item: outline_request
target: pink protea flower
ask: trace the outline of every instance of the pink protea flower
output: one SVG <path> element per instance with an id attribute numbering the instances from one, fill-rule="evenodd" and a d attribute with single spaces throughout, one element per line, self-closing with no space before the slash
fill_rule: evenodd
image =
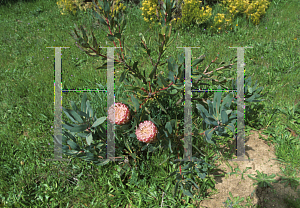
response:
<path id="1" fill-rule="evenodd" d="M 144 122 L 139 124 L 139 128 L 136 129 L 136 135 L 138 140 L 145 143 L 153 143 L 157 141 L 157 137 L 156 137 L 158 132 L 157 128 L 153 122 L 149 121 L 144 121 Z"/>
<path id="2" fill-rule="evenodd" d="M 109 108 L 108 113 L 108 118 L 112 124 L 113 122 L 113 110 L 115 110 L 115 124 L 120 125 L 128 123 L 128 122 L 130 119 L 130 113 L 129 109 L 125 104 L 119 103 L 115 103 L 115 106 L 113 105 Z"/>

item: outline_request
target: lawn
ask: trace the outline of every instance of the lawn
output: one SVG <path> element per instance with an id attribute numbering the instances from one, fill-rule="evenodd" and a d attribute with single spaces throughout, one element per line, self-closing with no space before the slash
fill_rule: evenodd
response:
<path id="1" fill-rule="evenodd" d="M 87 14 L 81 13 L 74 15 L 61 15 L 55 0 L 41 1 L 34 1 L 13 3 L 0 6 L 0 49 L 2 53 L 0 57 L 1 72 L 0 83 L 0 123 L 1 127 L 0 136 L 0 204 L 5 207 L 125 207 L 129 204 L 133 207 L 198 207 L 195 202 L 203 200 L 200 196 L 195 200 L 183 195 L 180 191 L 177 197 L 173 198 L 175 182 L 174 178 L 165 179 L 167 174 L 180 168 L 170 161 L 162 166 L 158 165 L 166 158 L 162 155 L 158 155 L 149 160 L 137 186 L 131 184 L 130 176 L 121 179 L 116 172 L 120 164 L 111 162 L 105 166 L 96 166 L 73 157 L 69 162 L 45 160 L 53 158 L 54 94 L 54 49 L 45 47 L 63 46 L 71 48 L 62 49 L 62 81 L 63 89 L 99 89 L 98 84 L 106 85 L 106 69 L 95 70 L 104 63 L 99 58 L 88 56 L 75 45 L 75 41 L 69 34 L 74 28 L 74 22 L 78 26 L 83 25 L 92 27 L 96 38 L 104 46 L 113 46 L 105 40 L 106 31 L 101 32 L 101 28 L 92 21 L 85 20 Z M 263 133 L 268 136 L 268 141 L 274 144 L 277 159 L 285 166 L 287 177 L 299 174 L 300 160 L 300 67 L 299 59 L 300 49 L 300 7 L 297 0 L 284 1 L 273 0 L 259 25 L 255 26 L 244 17 L 239 17 L 234 20 L 234 30 L 212 34 L 204 27 L 192 27 L 186 30 L 173 30 L 172 35 L 179 35 L 163 56 L 162 61 L 171 56 L 175 57 L 184 50 L 175 47 L 192 46 L 201 46 L 192 50 L 192 60 L 205 53 L 206 57 L 201 66 L 207 66 L 219 54 L 220 59 L 228 60 L 236 55 L 236 50 L 228 47 L 252 46 L 252 49 L 245 49 L 245 76 L 252 76 L 252 85 L 257 81 L 259 86 L 264 86 L 265 100 L 260 103 L 263 107 L 255 112 L 255 116 L 246 126 L 246 138 L 251 130 L 257 131 L 263 129 Z M 135 59 L 139 61 L 140 68 L 144 67 L 146 72 L 150 73 L 149 60 L 141 50 L 136 50 L 136 44 L 139 39 L 139 33 L 143 33 L 147 41 L 151 37 L 155 37 L 155 33 L 142 18 L 140 6 L 126 5 L 129 10 L 127 27 L 124 34 L 127 46 L 131 49 Z M 88 98 L 98 117 L 105 116 L 106 98 L 104 92 L 87 92 Z M 62 105 L 66 108 L 70 108 L 69 101 L 80 103 L 83 93 L 76 91 L 63 93 Z M 118 66 L 115 70 L 116 98 L 127 95 L 124 91 L 124 86 L 118 82 L 122 68 Z M 285 207 L 296 207 L 295 202 L 286 201 Z M 158 54 L 153 53 L 154 60 L 158 59 Z M 211 145 L 209 151 L 215 151 Z M 63 120 L 67 118 L 63 113 Z"/>

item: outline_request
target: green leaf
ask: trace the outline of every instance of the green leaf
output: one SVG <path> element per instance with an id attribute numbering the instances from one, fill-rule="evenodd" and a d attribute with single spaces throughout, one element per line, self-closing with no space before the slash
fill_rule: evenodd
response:
<path id="1" fill-rule="evenodd" d="M 216 118 L 209 116 L 206 118 L 205 117 L 205 122 L 210 125 L 218 126 L 218 123 Z"/>
<path id="2" fill-rule="evenodd" d="M 156 123 L 160 126 L 162 125 L 161 120 L 159 119 L 153 118 L 153 119 L 155 122 Z"/>
<path id="3" fill-rule="evenodd" d="M 83 117 L 86 118 L 88 118 L 89 117 L 87 113 L 81 111 L 77 111 L 77 115 L 78 114 Z"/>
<path id="4" fill-rule="evenodd" d="M 228 121 L 228 116 L 225 110 L 222 110 L 221 112 L 222 124 L 226 124 Z"/>
<path id="5" fill-rule="evenodd" d="M 79 39 L 79 44 L 84 48 L 89 48 L 90 46 L 84 39 L 80 38 Z"/>
<path id="6" fill-rule="evenodd" d="M 157 83 L 160 88 L 163 88 L 164 86 L 162 83 L 161 77 L 159 75 L 158 78 Z"/>
<path id="7" fill-rule="evenodd" d="M 94 128 L 102 124 L 106 119 L 106 117 L 100 117 L 102 118 L 98 118 L 94 123 L 92 126 Z"/>
<path id="8" fill-rule="evenodd" d="M 139 68 L 138 70 L 137 66 L 139 62 L 137 61 L 136 60 L 133 64 L 132 68 L 137 72 L 139 72 Z M 137 82 L 135 82 L 140 84 L 142 82 L 140 80 Z"/>
<path id="9" fill-rule="evenodd" d="M 67 138 L 71 138 L 74 142 L 76 142 L 76 138 L 69 132 L 65 131 L 63 131 L 63 134 L 67 136 L 69 137 Z M 63 135 L 63 137 L 64 137 L 64 136 Z"/>
<path id="10" fill-rule="evenodd" d="M 174 62 L 175 62 L 173 57 L 171 55 L 171 57 L 167 59 L 168 65 L 168 69 L 169 71 L 173 71 L 174 67 Z"/>
<path id="11" fill-rule="evenodd" d="M 185 194 L 185 195 L 190 197 L 193 198 L 193 196 L 189 190 L 187 190 L 183 189 L 182 192 L 183 190 L 183 194 Z"/>
<path id="12" fill-rule="evenodd" d="M 89 111 L 89 116 L 91 119 L 94 115 L 92 108 L 90 108 Z"/>
<path id="13" fill-rule="evenodd" d="M 235 127 L 233 123 L 231 123 L 226 126 L 225 127 L 225 128 L 230 130 L 231 132 L 235 132 Z"/>
<path id="14" fill-rule="evenodd" d="M 129 145 L 127 141 L 125 141 L 125 146 L 128 150 L 131 154 L 132 152 L 132 150 L 131 150 Z"/>
<path id="15" fill-rule="evenodd" d="M 222 92 L 223 91 L 217 91 L 214 96 L 214 104 L 213 102 L 214 106 L 214 112 L 216 116 L 219 116 L 220 112 L 219 111 L 219 107 L 221 102 L 221 98 Z M 218 89 L 219 90 L 221 89 L 220 85 L 219 84 Z"/>
<path id="16" fill-rule="evenodd" d="M 98 45 L 95 37 L 92 30 L 91 31 L 93 42 L 93 47 L 98 53 L 99 48 L 100 49 Z"/>
<path id="17" fill-rule="evenodd" d="M 205 107 L 200 104 L 196 104 L 196 107 L 201 114 L 202 118 L 205 118 L 209 116 L 208 111 L 204 108 Z"/>
<path id="18" fill-rule="evenodd" d="M 86 105 L 87 97 L 86 93 L 84 93 L 82 98 L 81 107 L 81 111 L 86 113 Z"/>
<path id="19" fill-rule="evenodd" d="M 96 163 L 97 166 L 103 166 L 109 163 L 110 161 L 110 159 L 104 159 L 104 161 L 100 163 Z"/>
<path id="20" fill-rule="evenodd" d="M 128 75 L 134 80 L 135 84 L 135 85 L 140 86 L 142 85 L 141 80 L 136 78 L 136 76 L 135 78 L 136 74 L 134 75 L 130 74 Z M 138 62 L 136 62 L 138 61 L 134 62 L 133 67 L 138 74 L 139 72 L 139 71 L 137 67 Z"/>
<path id="21" fill-rule="evenodd" d="M 77 133 L 77 136 L 84 138 L 86 138 L 88 135 L 88 133 Z"/>
<path id="22" fill-rule="evenodd" d="M 129 89 L 124 92 L 134 91 L 133 92 L 141 90 L 140 87 L 137 87 L 126 85 L 126 89 Z"/>
<path id="23" fill-rule="evenodd" d="M 101 66 L 96 68 L 97 69 L 107 69 L 107 62 L 105 63 Z M 114 66 L 121 64 L 120 63 L 116 61 L 114 61 Z"/>
<path id="24" fill-rule="evenodd" d="M 233 94 L 231 93 L 227 95 L 223 100 L 223 102 L 221 106 L 221 111 L 224 110 L 225 110 L 229 109 L 233 99 Z"/>
<path id="25" fill-rule="evenodd" d="M 114 41 L 115 38 L 114 35 L 108 34 L 108 36 L 107 36 L 110 41 Z"/>
<path id="26" fill-rule="evenodd" d="M 136 154 L 134 153 L 129 154 L 134 158 L 132 159 L 136 159 Z"/>
<path id="27" fill-rule="evenodd" d="M 223 74 L 223 71 L 221 70 L 215 71 L 219 74 Z"/>
<path id="28" fill-rule="evenodd" d="M 110 10 L 110 3 L 108 1 L 104 0 L 103 4 L 104 2 L 104 8 L 102 7 L 103 8 L 105 13 L 109 14 Z"/>
<path id="29" fill-rule="evenodd" d="M 75 103 L 73 102 L 75 101 L 71 101 L 71 106 L 74 111 L 78 111 L 78 109 Z"/>
<path id="30" fill-rule="evenodd" d="M 178 58 L 177 59 L 179 64 L 183 64 L 185 59 L 185 55 L 184 57 L 185 52 L 184 52 L 180 54 L 178 54 Z"/>
<path id="31" fill-rule="evenodd" d="M 139 106 L 140 106 L 138 99 L 136 98 L 132 95 L 131 94 L 131 99 L 136 111 L 139 110 Z"/>
<path id="32" fill-rule="evenodd" d="M 83 121 L 79 115 L 73 110 L 70 110 L 69 113 L 75 118 L 78 123 L 83 123 Z"/>
<path id="33" fill-rule="evenodd" d="M 107 22 L 95 11 L 92 11 L 93 15 L 100 21 L 100 23 L 106 26 L 108 26 Z"/>
<path id="34" fill-rule="evenodd" d="M 142 151 L 143 151 L 149 146 L 147 144 L 143 146 L 141 150 Z"/>
<path id="35" fill-rule="evenodd" d="M 166 110 L 165 109 L 157 99 L 157 102 L 163 111 L 167 114 L 168 114 Z"/>
<path id="36" fill-rule="evenodd" d="M 119 81 L 120 83 L 124 81 L 122 80 L 124 80 L 126 75 L 128 71 L 129 70 L 124 70 L 126 71 L 123 71 L 120 77 Z"/>
<path id="37" fill-rule="evenodd" d="M 175 95 L 179 92 L 175 89 L 174 89 L 172 90 L 167 94 Z"/>
<path id="38" fill-rule="evenodd" d="M 79 36 L 77 31 L 79 31 L 79 30 L 78 26 L 74 23 L 74 25 L 75 29 L 73 30 L 76 35 L 77 39 L 78 41 L 79 39 L 77 38 L 81 37 Z"/>
<path id="39" fill-rule="evenodd" d="M 159 76 L 164 86 L 167 87 L 168 85 L 169 84 L 165 81 L 164 77 L 160 74 L 157 76 Z M 174 78 L 173 77 L 173 79 L 174 79 Z"/>
<path id="40" fill-rule="evenodd" d="M 171 38 L 166 45 L 166 47 L 169 47 L 175 39 L 175 36 Z"/>
<path id="41" fill-rule="evenodd" d="M 118 37 L 116 38 L 121 39 L 121 33 L 116 33 L 115 32 L 114 37 Z"/>
<path id="42" fill-rule="evenodd" d="M 69 131 L 71 132 L 80 132 L 86 130 L 88 126 L 88 124 L 84 124 L 82 125 L 78 125 L 74 127 Z"/>
<path id="43" fill-rule="evenodd" d="M 201 56 L 197 59 L 194 60 L 192 64 L 192 68 L 193 68 L 200 63 L 204 61 L 205 57 L 205 55 L 204 55 L 202 56 Z"/>
<path id="44" fill-rule="evenodd" d="M 205 133 L 206 139 L 208 143 L 213 143 L 211 141 L 212 135 L 215 130 L 212 128 L 213 129 L 206 130 Z"/>
<path id="45" fill-rule="evenodd" d="M 91 144 L 93 140 L 92 133 L 89 133 L 87 137 L 86 136 L 86 141 L 88 145 L 92 145 Z"/>
<path id="46" fill-rule="evenodd" d="M 70 130 L 75 126 L 71 126 L 66 124 L 62 124 L 62 127 L 68 130 Z M 66 123 L 65 120 L 64 122 Z"/>
<path id="47" fill-rule="evenodd" d="M 81 24 L 80 28 L 83 35 L 84 41 L 87 42 L 88 42 L 88 38 L 86 34 L 86 32 Z"/>
<path id="48" fill-rule="evenodd" d="M 117 17 L 112 18 L 110 15 L 108 18 L 110 24 L 110 28 L 114 28 L 116 21 L 115 23 L 115 18 Z"/>
<path id="49" fill-rule="evenodd" d="M 151 49 L 147 49 L 147 53 L 149 57 L 151 53 Z"/>
<path id="50" fill-rule="evenodd" d="M 120 31 L 123 32 L 124 28 L 126 27 L 127 21 L 124 17 L 121 23 Z M 123 44 L 122 43 L 122 45 L 123 45 Z"/>
<path id="51" fill-rule="evenodd" d="M 168 79 L 169 79 L 174 83 L 175 82 L 174 77 L 174 72 L 170 71 L 169 70 Z"/>
<path id="52" fill-rule="evenodd" d="M 79 151 L 80 149 L 80 147 L 73 141 L 72 140 L 68 140 L 67 143 L 68 144 L 69 144 L 72 150 L 76 150 Z"/>
<path id="53" fill-rule="evenodd" d="M 146 44 L 146 41 L 142 33 L 139 33 L 139 35 L 142 41 Z M 146 49 L 143 43 L 141 41 L 141 46 L 145 49 Z"/>
<path id="54" fill-rule="evenodd" d="M 69 113 L 70 110 L 68 109 L 64 109 L 66 108 L 62 107 L 63 112 L 65 113 L 68 118 L 70 118 L 70 120 L 75 123 L 77 122 L 75 120 Z"/>
<path id="55" fill-rule="evenodd" d="M 90 103 L 88 99 L 86 102 L 86 112 L 88 115 L 89 109 L 91 109 Z M 91 116 L 90 115 L 90 117 L 91 117 Z"/>
<path id="56" fill-rule="evenodd" d="M 175 84 L 171 85 L 173 87 L 178 90 L 180 90 L 184 88 L 184 84 L 180 84 L 174 85 Z"/>
<path id="57" fill-rule="evenodd" d="M 169 148 L 171 153 L 173 153 L 171 146 L 171 139 L 169 139 Z"/>
<path id="58" fill-rule="evenodd" d="M 208 105 L 209 109 L 209 112 L 212 116 L 213 114 L 214 111 L 213 110 L 213 102 L 212 102 L 209 100 L 207 100 Z"/>
<path id="59" fill-rule="evenodd" d="M 153 67 L 153 68 L 150 74 L 149 75 L 149 79 L 152 80 L 154 76 L 154 74 L 156 70 L 154 66 Z M 161 47 L 160 46 L 160 48 L 161 48 Z"/>
<path id="60" fill-rule="evenodd" d="M 189 182 L 193 183 L 193 184 L 198 190 L 199 188 L 197 185 L 192 179 L 188 178 L 187 177 L 186 181 L 191 181 Z"/>
<path id="61" fill-rule="evenodd" d="M 160 38 L 162 38 L 161 42 L 163 40 L 163 36 L 166 32 L 166 26 L 163 26 L 161 29 L 161 34 L 159 34 Z"/>
<path id="62" fill-rule="evenodd" d="M 172 127 L 170 121 L 166 123 L 165 127 L 168 131 L 170 135 L 172 132 Z"/>
<path id="63" fill-rule="evenodd" d="M 164 50 L 162 46 L 159 46 L 159 50 L 160 54 L 164 54 L 163 53 Z"/>

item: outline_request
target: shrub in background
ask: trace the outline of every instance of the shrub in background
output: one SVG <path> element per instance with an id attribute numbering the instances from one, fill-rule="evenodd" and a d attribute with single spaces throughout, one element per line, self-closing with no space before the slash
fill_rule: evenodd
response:
<path id="1" fill-rule="evenodd" d="M 209 6 L 219 3 L 221 7 L 225 13 L 217 13 L 213 20 L 213 24 L 209 27 L 215 32 L 218 32 L 222 30 L 232 30 L 232 22 L 237 15 L 245 15 L 249 19 L 256 25 L 259 24 L 261 18 L 266 12 L 266 10 L 271 1 L 267 0 L 221 0 L 220 2 L 211 0 L 210 1 L 188 0 L 173 0 L 176 1 L 176 16 L 173 17 L 173 22 L 177 21 L 175 25 L 177 27 L 187 27 L 195 24 L 198 26 L 202 25 L 203 23 L 207 23 L 212 15 L 212 8 Z M 144 21 L 151 22 L 151 25 L 161 18 L 161 14 L 159 9 L 161 8 L 159 0 L 144 0 L 141 9 L 143 12 Z"/>
<path id="2" fill-rule="evenodd" d="M 171 2 L 175 1 L 176 3 L 176 8 L 174 12 L 175 14 L 173 18 L 172 23 L 176 21 L 176 24 L 173 24 L 173 26 L 182 26 L 186 25 L 197 24 L 199 25 L 207 21 L 207 19 L 211 16 L 211 12 L 212 10 L 208 5 L 205 7 L 201 7 L 201 5 L 202 1 L 194 0 L 189 0 L 185 1 L 181 0 L 171 0 Z M 154 23 L 162 17 L 162 15 L 160 11 L 161 5 L 158 1 L 159 0 L 145 0 L 142 4 L 141 10 L 143 11 L 142 15 L 143 15 L 145 21 L 148 22 Z"/>
<path id="3" fill-rule="evenodd" d="M 66 15 L 68 13 L 73 13 L 73 15 L 75 15 L 77 11 L 77 8 L 75 2 L 76 1 L 78 0 L 61 0 L 57 2 L 58 7 L 61 8 L 62 8 L 61 14 L 64 15 Z"/>
<path id="4" fill-rule="evenodd" d="M 60 13 L 63 15 L 64 15 L 71 12 L 71 13 L 76 14 L 77 10 L 83 11 L 83 9 L 85 13 L 88 10 L 86 9 L 91 9 L 95 10 L 95 7 L 92 1 L 92 0 L 61 0 L 57 2 L 57 5 L 64 10 Z M 126 8 L 127 7 L 122 4 L 124 3 L 120 3 L 120 0 L 114 0 L 113 3 L 113 5 L 111 9 L 110 15 L 113 17 L 115 12 L 117 13 L 121 10 L 125 10 Z M 96 0 L 95 1 L 96 5 L 101 9 L 102 9 L 98 1 Z"/>
<path id="5" fill-rule="evenodd" d="M 229 13 L 235 16 L 239 14 L 245 14 L 247 18 L 252 20 L 253 24 L 257 25 L 260 21 L 261 17 L 266 13 L 266 9 L 267 9 L 270 3 L 270 0 L 222 0 L 223 6 L 227 9 Z"/>

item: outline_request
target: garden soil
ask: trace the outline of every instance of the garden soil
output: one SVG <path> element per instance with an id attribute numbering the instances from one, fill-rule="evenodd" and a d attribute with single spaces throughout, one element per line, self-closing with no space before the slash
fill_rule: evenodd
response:
<path id="1" fill-rule="evenodd" d="M 218 168 L 225 171 L 220 171 L 213 174 L 215 175 L 219 175 L 223 173 L 233 172 L 235 168 L 239 168 L 241 172 L 237 171 L 240 174 L 235 174 L 230 176 L 213 176 L 216 182 L 215 188 L 219 191 L 196 204 L 196 207 L 207 208 L 220 208 L 226 206 L 222 203 L 226 201 L 229 196 L 230 191 L 234 197 L 240 196 L 240 198 L 244 197 L 244 201 L 239 203 L 239 205 L 246 205 L 246 197 L 251 197 L 252 201 L 249 203 L 256 205 L 260 205 L 261 208 L 265 207 L 268 208 L 272 207 L 277 208 L 289 208 L 283 199 L 288 196 L 292 196 L 292 199 L 299 197 L 294 189 L 293 190 L 289 184 L 286 188 L 284 183 L 282 183 L 281 177 L 283 174 L 280 167 L 286 167 L 280 164 L 276 159 L 275 151 L 274 147 L 271 143 L 259 138 L 259 133 L 263 138 L 267 139 L 268 136 L 262 134 L 263 128 L 262 130 L 256 131 L 251 130 L 249 136 L 245 138 L 245 158 L 249 159 L 253 159 L 253 161 L 227 161 L 233 167 L 233 171 L 226 164 L 226 163 L 219 160 L 215 164 L 221 164 Z M 257 170 L 269 175 L 276 174 L 274 178 L 279 183 L 270 183 L 275 188 L 261 188 L 252 184 L 258 181 L 249 178 L 247 175 L 252 174 L 253 179 L 257 174 Z M 247 167 L 252 167 L 243 174 L 245 180 L 241 179 L 242 175 L 241 174 Z M 235 146 L 235 139 L 233 139 L 231 143 Z M 227 150 L 235 154 L 235 149 L 231 150 Z M 299 170 L 296 176 L 300 177 Z M 300 191 L 300 186 L 295 190 Z M 212 194 L 210 189 L 207 191 Z"/>

